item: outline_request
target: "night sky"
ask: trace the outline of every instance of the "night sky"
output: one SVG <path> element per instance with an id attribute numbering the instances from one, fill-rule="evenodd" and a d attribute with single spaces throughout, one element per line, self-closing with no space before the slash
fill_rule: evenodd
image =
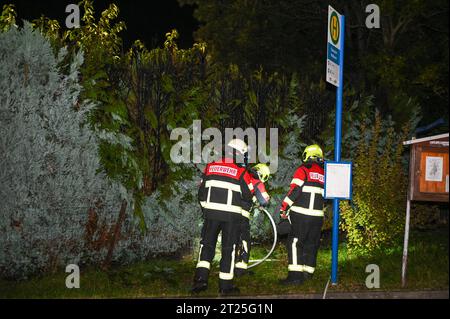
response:
<path id="1" fill-rule="evenodd" d="M 179 46 L 183 48 L 190 47 L 193 43 L 193 33 L 199 25 L 193 16 L 194 7 L 190 6 L 181 7 L 176 0 L 153 1 L 133 0 L 94 0 L 94 5 L 95 11 L 98 16 L 111 2 L 117 4 L 120 10 L 119 19 L 125 22 L 127 29 L 122 32 L 122 36 L 125 48 L 129 47 L 131 43 L 138 39 L 142 40 L 149 48 L 154 47 L 163 43 L 165 33 L 175 28 L 179 31 L 180 35 L 178 42 Z M 78 0 L 0 0 L 0 8 L 6 3 L 10 3 L 15 4 L 19 22 L 23 19 L 31 21 L 32 20 L 38 18 L 42 15 L 59 21 L 61 26 L 64 26 L 65 19 L 68 14 L 65 11 L 66 6 L 71 3 L 78 3 Z M 82 16 L 82 8 L 80 7 Z"/>

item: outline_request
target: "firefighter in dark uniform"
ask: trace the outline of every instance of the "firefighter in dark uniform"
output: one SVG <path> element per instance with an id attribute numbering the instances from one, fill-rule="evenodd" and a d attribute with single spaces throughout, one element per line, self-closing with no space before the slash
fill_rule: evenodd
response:
<path id="1" fill-rule="evenodd" d="M 304 151 L 302 157 L 304 162 L 295 172 L 290 185 L 290 189 L 282 204 L 280 211 L 280 216 L 285 219 L 289 218 L 291 222 L 291 226 L 287 245 L 289 262 L 288 269 L 288 277 L 280 282 L 282 284 L 301 284 L 312 277 L 315 269 L 317 254 L 319 247 L 324 214 L 324 180 L 323 153 L 321 148 L 317 145 L 309 145 Z"/>
<path id="2" fill-rule="evenodd" d="M 226 157 L 219 161 L 210 163 L 206 166 L 199 190 L 198 196 L 204 216 L 204 220 L 201 237 L 199 257 L 195 273 L 192 292 L 197 293 L 207 289 L 210 266 L 214 257 L 218 234 L 222 232 L 222 243 L 219 280 L 219 293 L 224 295 L 239 293 L 239 289 L 233 285 L 235 258 L 239 237 L 241 217 L 243 212 L 249 212 L 252 205 L 251 178 L 243 163 L 239 164 L 236 157 L 246 158 L 249 149 L 243 140 L 235 139 L 229 142 L 227 149 L 232 151 Z"/>
<path id="3" fill-rule="evenodd" d="M 250 254 L 251 243 L 250 228 L 250 212 L 243 211 L 242 214 L 240 228 L 240 239 L 237 252 L 235 270 L 235 275 L 238 277 L 248 273 L 247 271 Z M 270 178 L 270 168 L 265 164 L 261 163 L 256 165 L 248 170 L 251 177 L 251 190 L 253 197 L 253 203 L 258 204 L 264 207 L 268 206 L 270 199 L 270 197 L 265 187 L 265 182 Z"/>

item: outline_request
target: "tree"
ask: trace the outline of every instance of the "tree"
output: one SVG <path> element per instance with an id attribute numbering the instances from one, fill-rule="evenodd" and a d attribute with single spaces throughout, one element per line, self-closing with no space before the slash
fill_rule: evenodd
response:
<path id="1" fill-rule="evenodd" d="M 17 14 L 16 14 L 14 5 L 10 4 L 5 4 L 2 9 L 2 13 L 0 17 L 0 32 L 8 31 L 11 26 L 15 25 L 16 21 Z"/>
<path id="2" fill-rule="evenodd" d="M 316 36 L 320 31 L 325 32 L 326 26 L 323 25 L 323 8 L 318 1 L 300 0 L 264 1 L 228 0 L 211 2 L 206 0 L 180 0 L 181 5 L 196 4 L 195 17 L 203 24 L 196 33 L 196 38 L 207 43 L 211 48 L 211 53 L 217 61 L 223 62 L 224 64 L 233 63 L 239 66 L 245 73 L 263 66 L 268 71 L 302 70 L 302 72 L 318 67 L 314 61 L 318 54 L 324 56 L 320 49 L 322 44 L 317 41 Z"/>
<path id="3" fill-rule="evenodd" d="M 302 79 L 308 78 L 317 83 L 325 75 L 326 33 L 327 6 L 331 5 L 346 16 L 346 30 L 345 77 L 349 87 L 354 88 L 358 93 L 375 96 L 375 102 L 382 113 L 391 113 L 399 124 L 408 120 L 408 110 L 402 107 L 409 98 L 415 99 L 425 111 L 423 122 L 434 121 L 438 117 L 448 118 L 448 1 L 443 0 L 433 1 L 420 0 L 416 1 L 396 1 L 388 0 L 375 2 L 380 7 L 381 17 L 381 29 L 368 29 L 365 24 L 367 16 L 366 6 L 374 2 L 369 0 L 353 1 L 333 1 L 283 0 L 279 1 L 251 0 L 225 0 L 221 1 L 193 0 L 179 0 L 179 4 L 196 4 L 197 8 L 194 14 L 201 24 L 194 36 L 209 44 L 214 59 L 224 64 L 233 63 L 237 65 L 246 73 L 261 66 L 268 71 L 280 71 L 284 73 L 298 72 Z"/>
<path id="4" fill-rule="evenodd" d="M 129 66 L 123 76 L 124 84 L 119 88 L 127 93 L 122 101 L 126 107 L 127 118 L 132 128 L 130 132 L 136 146 L 139 163 L 143 173 L 143 193 L 150 196 L 157 188 L 175 184 L 175 182 L 190 176 L 189 170 L 181 169 L 173 164 L 170 159 L 170 131 L 177 127 L 188 127 L 192 125 L 192 121 L 200 116 L 200 109 L 204 104 L 202 88 L 203 72 L 206 65 L 203 44 L 198 44 L 189 49 L 179 49 L 176 43 L 178 35 L 176 29 L 166 34 L 166 40 L 163 48 L 155 48 L 148 51 L 138 40 L 123 58 L 122 64 Z"/>
<path id="5" fill-rule="evenodd" d="M 448 117 L 447 109 L 448 99 L 448 39 L 448 1 L 395 1 L 388 0 L 375 2 L 380 6 L 381 18 L 381 29 L 367 29 L 365 25 L 365 8 L 371 1 L 363 1 L 347 3 L 343 6 L 343 11 L 348 18 L 348 33 L 347 42 L 350 50 L 347 59 L 351 64 L 350 76 L 355 87 L 359 90 L 363 89 L 374 94 L 376 98 L 376 103 L 382 112 L 392 114 L 399 123 L 407 121 L 409 115 L 408 109 L 402 107 L 409 98 L 415 99 L 424 111 L 424 122 L 428 123 L 440 117 Z"/>

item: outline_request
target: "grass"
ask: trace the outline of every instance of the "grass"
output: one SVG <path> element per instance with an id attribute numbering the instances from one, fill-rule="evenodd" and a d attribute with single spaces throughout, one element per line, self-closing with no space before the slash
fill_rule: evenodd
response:
<path id="1" fill-rule="evenodd" d="M 19 282 L 0 280 L 0 298 L 132 298 L 155 297 L 177 297 L 190 296 L 189 291 L 192 281 L 195 264 L 193 256 L 187 256 L 180 260 L 157 259 L 128 266 L 114 268 L 107 272 L 92 268 L 81 269 L 81 289 L 66 289 L 65 280 L 67 274 L 63 271 Z M 241 290 L 241 295 L 276 295 L 306 293 L 322 293 L 329 277 L 331 253 L 329 239 L 325 238 L 319 253 L 316 271 L 313 280 L 299 287 L 283 287 L 278 284 L 278 280 L 284 278 L 287 273 L 287 252 L 283 244 L 278 246 L 271 258 L 277 260 L 264 263 L 254 268 L 254 274 L 235 279 L 235 283 Z M 411 234 L 410 241 L 407 290 L 448 289 L 448 228 L 424 232 L 415 231 Z M 400 240 L 395 246 L 368 256 L 361 256 L 349 253 L 344 243 L 340 244 L 339 261 L 339 285 L 330 286 L 328 291 L 368 291 L 365 285 L 366 274 L 365 269 L 368 264 L 377 264 L 380 269 L 380 288 L 372 290 L 401 290 L 401 279 L 402 243 Z M 218 288 L 218 266 L 216 262 L 212 267 L 209 290 L 199 295 L 201 297 L 216 297 Z M 263 249 L 254 249 L 255 255 L 263 255 Z"/>

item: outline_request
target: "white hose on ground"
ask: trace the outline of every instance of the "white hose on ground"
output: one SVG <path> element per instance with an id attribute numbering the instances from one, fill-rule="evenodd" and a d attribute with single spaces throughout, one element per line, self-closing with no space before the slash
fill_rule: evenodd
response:
<path id="1" fill-rule="evenodd" d="M 264 258 L 260 259 L 256 262 L 248 266 L 248 268 L 251 268 L 256 266 L 268 259 L 273 252 L 276 246 L 277 240 L 277 231 L 275 222 L 272 217 L 270 213 L 265 209 L 261 207 L 258 208 L 265 213 L 269 219 L 271 223 L 273 229 L 274 239 L 273 244 L 269 252 Z"/>
<path id="2" fill-rule="evenodd" d="M 324 291 L 322 299 L 326 299 L 327 290 L 330 282 L 331 276 L 328 280 L 326 285 Z"/>

